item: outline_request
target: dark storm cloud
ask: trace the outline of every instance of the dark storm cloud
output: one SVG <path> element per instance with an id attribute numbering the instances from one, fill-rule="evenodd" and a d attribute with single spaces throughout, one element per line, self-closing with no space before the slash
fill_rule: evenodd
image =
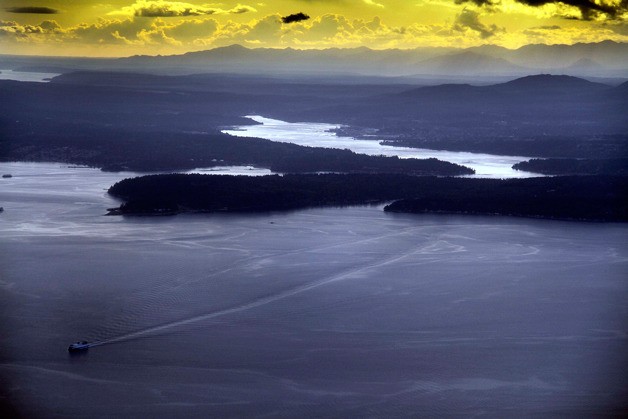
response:
<path id="1" fill-rule="evenodd" d="M 310 19 L 310 16 L 307 15 L 301 12 L 295 14 L 291 14 L 287 16 L 282 17 L 281 19 L 283 23 L 290 23 L 302 21 Z"/>
<path id="2" fill-rule="evenodd" d="M 465 9 L 457 17 L 452 28 L 457 31 L 464 32 L 469 29 L 478 33 L 483 40 L 491 37 L 503 30 L 495 25 L 488 26 L 480 22 L 478 13 L 474 11 Z"/>
<path id="3" fill-rule="evenodd" d="M 576 7 L 581 11 L 582 19 L 589 20 L 600 14 L 604 14 L 611 18 L 616 18 L 628 10 L 628 0 L 623 0 L 619 3 L 609 3 L 601 2 L 598 4 L 591 0 L 564 0 L 560 1 L 548 0 L 516 0 L 519 2 L 526 5 L 535 7 L 553 3 L 560 3 L 571 6 Z"/>
<path id="4" fill-rule="evenodd" d="M 13 7 L 5 8 L 6 11 L 10 13 L 36 14 L 56 14 L 60 11 L 47 7 L 23 6 L 25 7 Z"/>
<path id="5" fill-rule="evenodd" d="M 628 11 L 628 0 L 623 0 L 618 3 L 608 2 L 603 0 L 598 3 L 592 0 L 514 0 L 520 3 L 532 7 L 539 7 L 548 4 L 561 4 L 578 8 L 581 11 L 581 20 L 590 20 L 594 19 L 600 15 L 604 15 L 609 18 L 613 19 L 621 17 L 622 14 Z M 454 0 L 456 4 L 472 3 L 478 6 L 492 6 L 496 3 L 491 0 Z"/>

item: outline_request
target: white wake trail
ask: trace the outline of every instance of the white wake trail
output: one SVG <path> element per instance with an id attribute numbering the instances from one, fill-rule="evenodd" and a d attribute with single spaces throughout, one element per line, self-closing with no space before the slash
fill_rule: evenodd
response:
<path id="1" fill-rule="evenodd" d="M 246 304 L 197 316 L 149 328 L 100 341 L 91 343 L 89 347 L 104 345 L 132 339 L 162 331 L 172 328 L 223 316 L 242 312 L 284 299 L 332 283 L 347 279 L 351 276 L 366 270 L 393 263 L 406 257 L 409 253 L 405 253 L 401 255 L 396 255 L 375 263 L 346 271 L 321 280 L 298 287 L 270 296 L 261 298 Z"/>

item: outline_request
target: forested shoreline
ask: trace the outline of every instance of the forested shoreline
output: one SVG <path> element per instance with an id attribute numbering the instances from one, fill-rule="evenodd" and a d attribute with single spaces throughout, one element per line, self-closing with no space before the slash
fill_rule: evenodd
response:
<path id="1" fill-rule="evenodd" d="M 416 175 L 431 175 L 454 176 L 475 173 L 472 169 L 452 163 L 433 159 L 401 159 L 397 157 L 372 156 L 354 153 L 348 150 L 330 149 L 319 147 L 308 147 L 256 138 L 237 138 L 217 131 L 205 133 L 151 132 L 105 128 L 95 128 L 89 125 L 31 121 L 28 131 L 18 123 L 0 118 L 0 126 L 3 130 L 0 140 L 0 161 L 62 162 L 100 168 L 106 171 L 135 171 L 139 172 L 180 171 L 220 166 L 251 165 L 282 173 L 332 172 L 355 173 L 402 173 Z"/>
<path id="2" fill-rule="evenodd" d="M 124 201 L 119 207 L 110 209 L 109 215 L 158 215 L 191 212 L 258 212 L 292 210 L 310 207 L 358 205 L 396 201 L 385 208 L 392 212 L 427 213 L 493 214 L 568 220 L 607 221 L 628 221 L 628 184 L 625 177 L 603 176 L 569 176 L 505 180 L 429 177 L 419 177 L 389 174 L 336 174 L 269 176 L 260 177 L 170 174 L 144 176 L 121 181 L 109 188 L 109 194 Z"/>
<path id="3" fill-rule="evenodd" d="M 564 158 L 560 159 L 554 158 L 549 159 L 534 159 L 514 164 L 512 169 L 547 175 L 572 175 L 577 174 L 600 175 L 620 175 L 624 176 L 628 175 L 628 158 L 590 159 L 574 159 Z"/>

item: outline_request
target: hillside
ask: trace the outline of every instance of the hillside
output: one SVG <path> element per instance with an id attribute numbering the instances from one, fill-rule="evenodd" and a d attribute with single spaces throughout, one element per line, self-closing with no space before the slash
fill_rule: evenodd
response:
<path id="1" fill-rule="evenodd" d="M 419 87 L 401 84 L 321 82 L 319 78 L 287 79 L 240 75 L 214 75 L 162 76 L 114 72 L 75 72 L 56 77 L 51 83 L 0 82 L 0 130 L 0 158 L 63 161 L 110 167 L 128 166 L 143 170 L 170 168 L 192 168 L 195 159 L 207 164 L 213 159 L 279 168 L 267 155 L 228 157 L 201 148 L 203 135 L 216 139 L 218 148 L 223 137 L 217 133 L 225 127 L 250 123 L 243 115 L 260 115 L 287 121 L 325 122 L 346 125 L 338 132 L 386 141 L 393 145 L 456 151 L 467 151 L 536 157 L 609 159 L 628 156 L 627 123 L 624 110 L 628 107 L 626 84 L 616 87 L 564 76 L 536 75 L 494 85 L 449 84 Z M 193 154 L 187 157 L 176 151 L 177 163 L 151 165 L 149 156 L 165 155 L 181 140 L 182 149 Z M 338 170 L 335 157 L 325 166 L 307 165 L 309 170 Z M 391 166 L 387 163 L 375 170 L 403 171 L 404 161 Z M 352 171 L 364 166 L 352 157 Z M 305 171 L 307 158 L 299 158 Z M 106 159 L 107 147 L 115 147 Z M 155 146 L 150 153 L 144 151 L 151 147 L 151 140 Z"/>

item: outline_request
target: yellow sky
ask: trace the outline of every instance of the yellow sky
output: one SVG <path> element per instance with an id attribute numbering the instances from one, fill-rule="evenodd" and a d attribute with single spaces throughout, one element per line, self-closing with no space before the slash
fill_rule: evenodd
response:
<path id="1" fill-rule="evenodd" d="M 207 49 L 237 43 L 249 47 L 326 48 L 330 47 L 411 48 L 429 46 L 466 47 L 485 44 L 493 44 L 513 48 L 532 43 L 558 43 L 595 42 L 609 39 L 628 43 L 628 0 L 565 0 L 561 2 L 550 0 L 287 0 L 206 2 L 202 1 L 130 0 L 0 0 L 0 53 L 21 54 L 106 56 L 126 56 L 136 54 L 170 54 Z"/>

